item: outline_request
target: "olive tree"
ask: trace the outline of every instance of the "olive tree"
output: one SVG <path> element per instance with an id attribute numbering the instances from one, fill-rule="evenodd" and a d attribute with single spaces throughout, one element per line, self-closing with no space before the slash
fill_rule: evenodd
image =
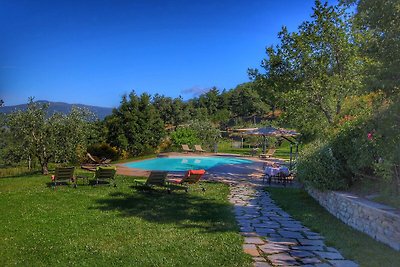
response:
<path id="1" fill-rule="evenodd" d="M 86 144 L 87 127 L 89 127 L 88 121 L 90 113 L 84 110 L 74 107 L 71 112 L 67 115 L 59 113 L 55 113 L 50 116 L 48 114 L 48 104 L 39 104 L 30 99 L 26 110 L 19 110 L 8 115 L 7 120 L 7 126 L 14 137 L 14 141 L 18 146 L 22 154 L 30 156 L 36 157 L 41 166 L 42 174 L 48 174 L 48 163 L 52 161 L 58 163 L 75 163 L 78 159 L 78 153 L 85 150 Z"/>

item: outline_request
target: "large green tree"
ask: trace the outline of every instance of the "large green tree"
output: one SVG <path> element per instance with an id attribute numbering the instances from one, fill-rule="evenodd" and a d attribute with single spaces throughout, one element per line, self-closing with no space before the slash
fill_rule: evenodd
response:
<path id="1" fill-rule="evenodd" d="M 340 112 L 345 98 L 350 95 L 357 94 L 362 88 L 364 61 L 354 40 L 351 22 L 347 17 L 345 9 L 340 6 L 332 6 L 317 0 L 310 20 L 302 23 L 297 32 L 290 33 L 285 26 L 279 34 L 280 44 L 275 47 L 268 47 L 267 52 L 268 57 L 262 63 L 265 73 L 261 74 L 257 71 L 251 71 L 252 76 L 258 81 L 258 86 L 265 86 L 258 91 L 267 93 L 266 98 L 274 97 L 280 101 L 279 105 L 286 113 L 286 121 L 305 132 L 310 131 L 315 133 L 314 129 L 310 130 L 309 126 L 321 128 L 334 124 L 336 117 Z"/>
<path id="2" fill-rule="evenodd" d="M 268 111 L 268 108 L 262 100 L 257 92 L 254 88 L 254 83 L 245 83 L 240 85 L 239 85 L 234 89 L 230 91 L 230 98 L 229 96 L 230 104 L 230 109 L 235 117 L 249 117 L 258 115 L 258 116 L 262 115 Z"/>
<path id="3" fill-rule="evenodd" d="M 77 162 L 80 152 L 85 152 L 87 128 L 89 125 L 87 121 L 90 117 L 90 113 L 84 110 L 74 107 L 69 115 L 58 113 L 48 114 L 48 105 L 35 103 L 31 98 L 25 111 L 17 111 L 8 115 L 7 122 L 7 127 L 14 138 L 14 142 L 22 155 L 36 157 L 41 166 L 43 175 L 48 173 L 48 162 L 67 163 L 73 163 Z"/>
<path id="4" fill-rule="evenodd" d="M 118 147 L 120 151 L 124 150 L 129 152 L 133 156 L 139 155 L 155 149 L 160 143 L 165 134 L 164 124 L 159 113 L 151 102 L 150 99 L 150 95 L 144 93 L 139 98 L 133 90 L 129 95 L 129 99 L 127 96 L 123 96 L 120 106 L 118 108 L 114 109 L 112 115 L 106 118 L 105 124 L 107 131 L 107 142 L 113 146 Z"/>
<path id="5" fill-rule="evenodd" d="M 355 25 L 354 29 L 358 31 L 359 35 L 358 41 L 363 53 L 371 59 L 376 64 L 371 64 L 368 74 L 368 85 L 369 89 L 382 90 L 388 95 L 398 95 L 400 88 L 400 0 L 387 0 L 383 1 L 371 0 L 347 0 L 346 2 L 356 3 Z"/>

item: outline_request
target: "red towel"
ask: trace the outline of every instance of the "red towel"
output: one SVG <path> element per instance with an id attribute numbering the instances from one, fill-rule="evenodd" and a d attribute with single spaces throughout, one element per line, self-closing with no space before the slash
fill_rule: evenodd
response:
<path id="1" fill-rule="evenodd" d="M 196 174 L 201 175 L 205 174 L 206 171 L 204 170 L 189 170 L 188 173 L 188 175 L 194 174 L 195 175 Z"/>

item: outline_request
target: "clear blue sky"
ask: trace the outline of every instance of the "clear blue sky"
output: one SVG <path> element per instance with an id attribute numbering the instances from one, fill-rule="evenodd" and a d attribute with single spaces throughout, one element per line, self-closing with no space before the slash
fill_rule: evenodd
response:
<path id="1" fill-rule="evenodd" d="M 151 0 L 147 1 L 101 0 L 94 1 L 76 0 L 64 1 L 58 0 L 46 1 L 0 0 L 0 96 L 7 105 L 26 103 L 29 96 L 34 96 L 36 100 L 59 101 L 111 107 L 118 106 L 122 95 L 134 89 L 138 93 L 147 92 L 151 94 L 158 93 L 174 97 L 181 95 L 185 100 L 213 86 L 230 89 L 241 83 L 248 81 L 247 68 L 258 67 L 265 54 L 265 47 L 277 43 L 277 34 L 284 24 L 293 32 L 302 21 L 309 19 L 314 4 L 314 0 L 209 0 L 201 1 L 179 0 Z"/>

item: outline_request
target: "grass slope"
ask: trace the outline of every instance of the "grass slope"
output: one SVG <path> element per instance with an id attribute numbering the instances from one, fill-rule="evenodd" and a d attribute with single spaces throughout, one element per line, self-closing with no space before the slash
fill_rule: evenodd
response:
<path id="1" fill-rule="evenodd" d="M 106 186 L 78 186 L 77 190 L 67 186 L 61 186 L 54 190 L 45 185 L 49 180 L 48 176 L 37 175 L 30 176 L 0 179 L 0 266 L 19 265 L 40 266 L 65 265 L 88 266 L 108 266 L 112 265 L 127 266 L 250 266 L 251 258 L 242 252 L 242 238 L 238 233 L 238 229 L 230 205 L 227 200 L 228 188 L 223 184 L 206 183 L 207 192 L 193 191 L 187 194 L 183 191 L 176 191 L 169 195 L 164 192 L 142 192 L 132 188 L 134 178 L 117 176 L 117 188 Z"/>
<path id="2" fill-rule="evenodd" d="M 278 205 L 283 209 L 312 230 L 321 233 L 325 238 L 326 244 L 334 247 L 341 251 L 344 257 L 354 260 L 362 266 L 383 266 L 387 267 L 392 266 L 400 266 L 400 253 L 362 233 L 346 225 L 329 213 L 322 207 L 302 189 L 267 188 L 267 190 Z"/>

